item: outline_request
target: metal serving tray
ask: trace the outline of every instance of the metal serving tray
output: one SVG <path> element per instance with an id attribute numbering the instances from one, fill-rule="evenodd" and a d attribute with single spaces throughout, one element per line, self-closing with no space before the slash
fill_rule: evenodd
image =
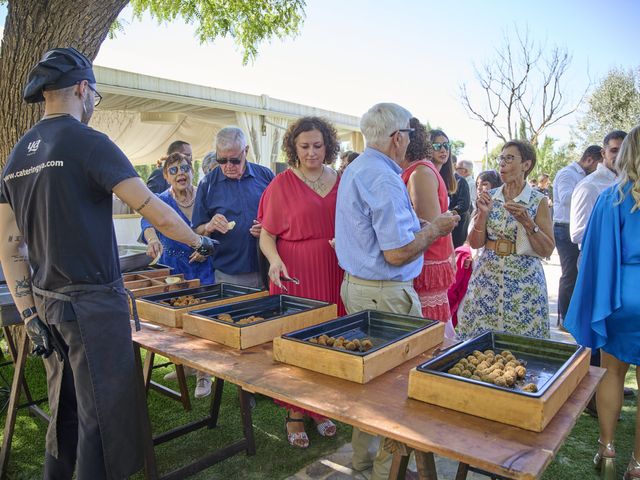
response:
<path id="1" fill-rule="evenodd" d="M 227 283 L 218 283 L 192 288 L 172 291 L 166 293 L 150 295 L 141 297 L 140 299 L 149 302 L 159 304 L 167 308 L 178 310 L 186 307 L 177 307 L 164 302 L 170 299 L 187 295 L 191 295 L 195 298 L 210 302 L 227 298 L 254 293 L 260 292 L 260 289 L 248 287 Z"/>
<path id="2" fill-rule="evenodd" d="M 417 367 L 419 372 L 440 376 L 460 381 L 476 384 L 488 388 L 508 391 L 515 394 L 538 398 L 543 396 L 553 383 L 584 350 L 582 346 L 561 342 L 504 333 L 488 332 L 471 339 L 432 359 Z M 471 355 L 474 350 L 482 351 L 490 349 L 498 353 L 504 350 L 510 350 L 517 358 L 525 361 L 527 371 L 524 383 L 535 383 L 538 388 L 537 392 L 524 392 L 516 388 L 502 387 L 446 373 L 461 358 Z"/>
<path id="3" fill-rule="evenodd" d="M 241 328 L 255 325 L 286 316 L 331 305 L 329 303 L 298 297 L 287 295 L 272 295 L 257 299 L 238 302 L 215 307 L 198 310 L 192 310 L 189 314 L 203 316 L 222 324 L 226 325 L 230 325 Z M 239 325 L 234 322 L 252 315 L 263 317 L 264 320 Z M 214 318 L 223 313 L 229 314 L 233 318 L 233 323 L 220 320 Z M 184 290 L 179 292 L 184 295 L 187 290 Z"/>
<path id="4" fill-rule="evenodd" d="M 118 245 L 118 252 L 121 272 L 128 272 L 134 270 L 138 270 L 147 266 L 153 259 L 146 254 L 147 247 L 140 245 Z"/>
<path id="5" fill-rule="evenodd" d="M 365 356 L 390 344 L 436 324 L 437 322 L 419 317 L 370 310 L 366 310 L 352 314 L 318 325 L 283 335 L 284 338 L 306 343 L 310 345 L 359 356 Z M 369 338 L 373 344 L 373 348 L 365 352 L 351 351 L 309 342 L 309 339 L 323 334 L 333 337 L 343 336 L 348 340 Z"/>

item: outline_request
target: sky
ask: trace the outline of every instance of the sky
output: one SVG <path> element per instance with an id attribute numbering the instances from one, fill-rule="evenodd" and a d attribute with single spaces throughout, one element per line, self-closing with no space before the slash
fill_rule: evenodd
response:
<path id="1" fill-rule="evenodd" d="M 259 46 L 257 58 L 246 66 L 242 66 L 242 52 L 228 38 L 201 45 L 195 35 L 195 27 L 179 20 L 161 25 L 149 18 L 134 20 L 128 7 L 120 14 L 126 28 L 114 40 L 105 40 L 95 61 L 99 65 L 197 84 L 271 97 L 359 116 L 375 103 L 388 101 L 400 104 L 421 120 L 444 129 L 450 137 L 467 143 L 460 157 L 478 161 L 483 156 L 487 131 L 481 123 L 470 118 L 460 99 L 460 85 L 466 83 L 473 97 L 481 97 L 473 66 L 492 61 L 507 32 L 528 30 L 532 39 L 549 47 L 566 48 L 573 57 L 564 92 L 570 104 L 575 103 L 590 82 L 596 83 L 612 68 L 639 68 L 640 62 L 637 47 L 640 43 L 640 0 L 611 0 L 607 2 L 592 0 L 535 1 L 469 0 L 442 1 L 420 0 L 307 0 L 306 18 L 297 37 L 282 40 L 274 39 Z M 570 141 L 570 131 L 577 120 L 577 115 L 571 115 L 546 132 L 562 144 Z M 489 133 L 489 149 L 499 141 Z M 0 9 L 0 23 L 4 23 L 6 8 Z"/>

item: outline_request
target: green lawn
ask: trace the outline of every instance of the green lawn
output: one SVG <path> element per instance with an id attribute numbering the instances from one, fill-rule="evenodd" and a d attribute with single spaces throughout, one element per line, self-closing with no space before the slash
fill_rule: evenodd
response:
<path id="1" fill-rule="evenodd" d="M 273 404 L 269 398 L 258 396 L 256 409 L 252 412 L 257 449 L 255 458 L 239 454 L 193 477 L 197 479 L 224 479 L 233 478 L 256 479 L 281 479 L 293 474 L 314 460 L 332 452 L 350 439 L 351 428 L 340 424 L 337 438 L 327 439 L 320 436 L 309 423 L 307 430 L 310 435 L 311 447 L 306 450 L 295 449 L 289 446 L 284 435 L 284 411 Z M 161 473 L 166 473 L 204 454 L 211 449 L 242 438 L 237 390 L 234 385 L 226 384 L 217 428 L 210 430 L 202 429 L 158 447 L 156 452 Z M 584 413 L 558 455 L 544 475 L 543 480 L 597 479 L 590 461 L 595 453 L 598 433 L 597 420 Z M 41 477 L 44 448 L 45 426 L 23 413 L 19 414 L 13 442 L 8 479 L 36 479 Z M 149 398 L 149 405 L 154 431 L 158 433 L 204 416 L 209 406 L 209 399 L 192 399 L 193 409 L 186 414 L 179 403 L 152 392 Z M 621 477 L 631 453 L 636 405 L 634 400 L 626 400 L 624 406 L 616 440 L 619 459 L 618 472 Z M 37 359 L 29 359 L 27 367 L 27 379 L 36 399 L 46 394 L 43 364 Z M 165 368 L 154 371 L 154 379 L 158 380 L 171 369 Z M 634 370 L 627 376 L 627 385 L 636 388 Z M 4 367 L 1 372 L 5 379 L 10 379 L 11 367 Z M 194 378 L 189 377 L 190 393 L 194 387 Z M 164 361 L 161 357 L 157 357 L 158 364 Z M 4 425 L 4 412 L 0 421 Z"/>

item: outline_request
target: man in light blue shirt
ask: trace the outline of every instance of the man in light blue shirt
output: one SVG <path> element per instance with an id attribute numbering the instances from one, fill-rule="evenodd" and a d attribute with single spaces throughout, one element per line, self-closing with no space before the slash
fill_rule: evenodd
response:
<path id="1" fill-rule="evenodd" d="M 373 106 L 361 119 L 360 127 L 367 143 L 365 151 L 348 166 L 340 181 L 336 210 L 336 252 L 340 265 L 346 272 L 341 288 L 341 296 L 348 313 L 369 309 L 421 316 L 420 300 L 413 287 L 413 279 L 419 275 L 423 265 L 423 253 L 435 239 L 450 233 L 460 220 L 459 216 L 448 212 L 436 217 L 432 223 L 421 222 L 414 213 L 406 188 L 400 177 L 401 170 L 399 163 L 404 157 L 409 141 L 411 113 L 397 104 L 382 103 Z M 354 428 L 352 442 L 354 452 L 352 463 L 354 469 L 362 471 L 373 464 L 367 453 L 372 436 Z M 382 448 L 382 440 L 373 465 L 371 480 L 388 479 L 392 456 Z"/>

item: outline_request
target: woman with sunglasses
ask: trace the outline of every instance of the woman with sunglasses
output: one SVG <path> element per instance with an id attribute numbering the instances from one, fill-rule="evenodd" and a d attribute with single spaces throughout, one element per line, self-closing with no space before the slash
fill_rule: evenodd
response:
<path id="1" fill-rule="evenodd" d="M 153 228 L 149 222 L 143 218 L 141 222 L 144 240 L 147 244 L 147 254 L 154 258 L 160 256 L 158 262 L 173 268 L 174 273 L 184 274 L 185 279 L 199 278 L 202 284 L 214 283 L 214 278 L 211 260 L 194 253 L 192 249 L 187 245 L 175 242 Z M 190 160 L 183 155 L 177 152 L 163 158 L 163 176 L 169 184 L 169 188 L 159 195 L 161 199 L 175 210 L 186 223 L 190 225 L 196 192 L 196 187 L 193 186 L 193 172 Z"/>
<path id="2" fill-rule="evenodd" d="M 316 117 L 303 117 L 291 125 L 285 134 L 282 149 L 287 157 L 290 168 L 277 176 L 264 192 L 259 205 L 258 219 L 262 224 L 260 247 L 269 262 L 270 294 L 287 293 L 298 296 L 338 304 L 338 315 L 344 315 L 345 311 L 339 293 L 343 272 L 339 267 L 336 254 L 330 243 L 335 235 L 335 220 L 337 195 L 339 180 L 337 173 L 326 165 L 332 163 L 337 156 L 340 146 L 335 128 L 326 120 Z M 312 417 L 321 436 L 332 437 L 337 433 L 335 424 L 321 415 L 280 402 L 275 402 L 287 409 L 286 428 L 289 444 L 299 448 L 308 448 L 309 442 L 303 422 L 305 416 Z M 300 282 L 286 282 L 289 277 L 296 277 Z"/>
<path id="3" fill-rule="evenodd" d="M 434 154 L 425 126 L 416 118 L 410 118 L 410 127 L 414 130 L 408 134 L 410 140 L 403 163 L 399 166 L 403 168 L 402 178 L 407 187 L 413 208 L 419 218 L 430 222 L 439 215 L 447 211 L 449 202 L 446 185 L 434 163 L 429 160 Z M 447 292 L 454 279 L 453 260 L 453 246 L 450 234 L 435 240 L 424 253 L 424 264 L 421 272 L 414 280 L 414 287 L 420 299 L 423 317 L 449 324 L 445 335 L 452 338 L 456 335 L 453 330 Z"/>
<path id="4" fill-rule="evenodd" d="M 466 295 L 461 304 L 458 313 L 457 333 L 465 339 L 476 336 L 484 331 L 499 331 L 541 338 L 549 338 L 549 322 L 547 287 L 541 257 L 549 257 L 555 248 L 550 211 L 545 195 L 531 188 L 526 178 L 535 166 L 536 156 L 534 148 L 528 143 L 520 141 L 508 141 L 498 158 L 500 178 L 505 184 L 492 190 L 478 192 L 477 209 L 468 238 L 471 247 L 477 249 L 485 247 L 474 268 Z"/>
<path id="5" fill-rule="evenodd" d="M 466 241 L 467 232 L 469 221 L 469 212 L 471 204 L 469 188 L 466 180 L 455 172 L 455 168 L 451 152 L 451 143 L 447 135 L 441 130 L 430 130 L 430 140 L 434 148 L 433 162 L 444 181 L 448 191 L 450 200 L 449 205 L 449 210 L 458 212 L 456 213 L 462 218 L 452 233 L 454 249 L 460 246 Z"/>
<path id="6" fill-rule="evenodd" d="M 194 252 L 189 246 L 170 239 L 154 228 L 147 220 L 143 218 L 141 224 L 144 240 L 147 244 L 147 255 L 154 258 L 159 257 L 158 263 L 171 267 L 173 273 L 183 274 L 185 279 L 199 278 L 202 285 L 214 283 L 214 271 L 211 258 L 206 258 Z M 197 187 L 193 187 L 193 172 L 191 160 L 183 154 L 176 152 L 162 158 L 164 179 L 169 183 L 169 188 L 157 196 L 171 207 L 172 207 L 185 222 L 190 226 Z M 211 391 L 211 376 L 202 372 L 196 371 L 196 381 L 195 398 L 207 397 Z M 176 379 L 174 372 L 167 374 L 166 379 Z M 188 374 L 193 374 L 193 370 L 186 370 Z"/>

